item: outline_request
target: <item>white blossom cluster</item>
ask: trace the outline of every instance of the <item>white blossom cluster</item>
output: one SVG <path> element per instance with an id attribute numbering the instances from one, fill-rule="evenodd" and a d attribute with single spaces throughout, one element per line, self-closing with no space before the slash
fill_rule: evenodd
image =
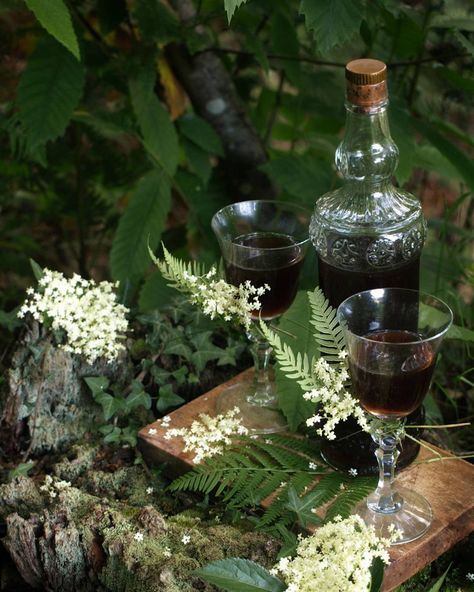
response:
<path id="1" fill-rule="evenodd" d="M 42 491 L 46 492 L 49 496 L 52 499 L 56 498 L 58 494 L 62 491 L 71 487 L 71 483 L 67 481 L 54 479 L 51 475 L 46 475 L 44 483 L 38 488 Z"/>
<path id="2" fill-rule="evenodd" d="M 312 427 L 320 423 L 322 428 L 317 428 L 316 432 L 330 440 L 335 439 L 334 427 L 341 421 L 347 420 L 349 416 L 353 415 L 364 430 L 369 430 L 368 424 L 363 411 L 359 404 L 345 388 L 349 375 L 344 360 L 345 352 L 341 352 L 341 365 L 330 364 L 323 358 L 319 358 L 316 362 L 313 369 L 313 376 L 316 387 L 302 395 L 307 400 L 318 404 L 318 413 L 306 420 L 307 427 Z"/>
<path id="3" fill-rule="evenodd" d="M 366 526 L 360 515 L 355 515 L 343 520 L 339 517 L 317 529 L 313 535 L 306 538 L 301 538 L 294 558 L 282 558 L 272 571 L 273 575 L 281 575 L 288 586 L 285 592 L 312 592 L 316 590 L 324 590 L 324 592 L 368 592 L 371 580 L 370 569 L 374 559 L 378 556 L 384 563 L 389 564 L 388 547 L 399 538 L 398 531 L 389 539 L 380 538 L 375 535 L 374 526 Z"/>
<path id="4" fill-rule="evenodd" d="M 258 298 L 271 288 L 267 285 L 260 287 L 254 287 L 248 279 L 243 285 L 235 286 L 222 279 L 213 279 L 216 275 L 216 270 L 213 266 L 210 271 L 203 276 L 193 275 L 185 271 L 182 276 L 183 282 L 182 289 L 188 292 L 190 296 L 190 302 L 197 305 L 202 309 L 203 313 L 212 319 L 219 317 L 227 321 L 235 320 L 249 330 L 252 320 L 252 313 L 262 307 Z"/>
<path id="5" fill-rule="evenodd" d="M 34 319 L 42 323 L 50 322 L 53 329 L 65 332 L 66 343 L 60 346 L 66 351 L 84 356 L 89 363 L 93 363 L 100 357 L 104 357 L 109 361 L 115 359 L 120 351 L 126 348 L 121 342 L 128 327 L 126 316 L 128 308 L 116 302 L 116 296 L 113 290 L 116 285 L 105 281 L 97 283 L 92 280 L 87 280 L 76 274 L 69 279 L 59 272 L 44 269 L 36 292 L 32 287 L 27 290 L 28 297 L 20 309 L 18 316 L 22 319 L 27 313 L 31 313 Z"/>
<path id="6" fill-rule="evenodd" d="M 194 452 L 195 454 L 193 461 L 196 464 L 200 463 L 203 459 L 214 456 L 223 452 L 225 446 L 232 443 L 232 438 L 236 436 L 248 435 L 248 430 L 242 425 L 239 416 L 240 410 L 236 407 L 225 414 L 212 417 L 206 414 L 200 414 L 199 419 L 194 421 L 189 428 L 174 428 L 168 429 L 164 437 L 168 440 L 175 437 L 182 437 L 185 445 L 183 449 L 184 452 Z"/>

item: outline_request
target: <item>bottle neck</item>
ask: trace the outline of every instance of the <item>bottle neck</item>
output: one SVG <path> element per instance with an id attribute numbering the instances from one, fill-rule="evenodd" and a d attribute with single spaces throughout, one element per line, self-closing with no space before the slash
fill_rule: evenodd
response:
<path id="1" fill-rule="evenodd" d="M 359 183 L 366 183 L 380 185 L 390 183 L 398 162 L 398 149 L 392 139 L 390 133 L 387 112 L 388 100 L 377 106 L 369 108 L 357 106 L 351 103 L 346 103 L 346 123 L 344 136 L 336 151 L 335 162 L 338 169 L 344 178 L 349 181 Z"/>

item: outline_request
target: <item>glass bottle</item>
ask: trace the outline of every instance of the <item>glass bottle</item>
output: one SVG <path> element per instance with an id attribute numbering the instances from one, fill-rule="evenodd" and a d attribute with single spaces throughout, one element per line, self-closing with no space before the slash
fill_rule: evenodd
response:
<path id="1" fill-rule="evenodd" d="M 360 291 L 381 287 L 419 288 L 419 263 L 426 227 L 419 200 L 409 193 L 393 185 L 392 179 L 398 162 L 398 149 L 390 135 L 388 115 L 387 67 L 382 61 L 370 59 L 360 59 L 349 62 L 346 67 L 346 123 L 344 136 L 336 151 L 335 163 L 345 182 L 341 187 L 320 197 L 316 202 L 310 226 L 310 236 L 317 252 L 319 271 L 319 285 L 333 307 L 337 307 L 344 299 Z M 339 428 L 341 434 L 338 440 L 324 442 L 322 452 L 328 462 L 342 469 L 356 468 L 360 474 L 376 473 L 371 437 L 358 431 L 357 425 L 349 422 Z M 398 466 L 405 466 L 415 458 L 418 446 L 406 438 Z M 416 423 L 420 423 L 421 417 L 414 411 Z M 353 441 L 347 447 L 347 437 Z"/>

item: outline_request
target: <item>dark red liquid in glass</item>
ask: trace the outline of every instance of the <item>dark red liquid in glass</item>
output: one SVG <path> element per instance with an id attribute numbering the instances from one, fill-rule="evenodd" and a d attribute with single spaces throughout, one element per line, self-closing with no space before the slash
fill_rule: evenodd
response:
<path id="1" fill-rule="evenodd" d="M 267 283 L 271 290 L 259 297 L 262 306 L 261 311 L 255 311 L 254 317 L 258 319 L 260 312 L 263 319 L 274 318 L 287 310 L 296 295 L 298 279 L 303 261 L 303 251 L 290 236 L 281 234 L 261 232 L 244 235 L 234 239 L 233 244 L 237 246 L 233 251 L 232 261 L 225 263 L 227 280 L 234 285 L 238 285 L 248 280 L 256 287 L 261 287 Z"/>
<path id="2" fill-rule="evenodd" d="M 342 301 L 356 293 L 367 290 L 378 288 L 394 287 L 419 290 L 419 259 L 414 260 L 402 266 L 381 271 L 351 271 L 338 268 L 328 264 L 318 257 L 319 273 L 319 285 L 331 305 L 336 309 Z"/>
<path id="3" fill-rule="evenodd" d="M 387 330 L 366 334 L 366 341 L 359 343 L 355 358 L 349 361 L 354 395 L 358 397 L 361 404 L 369 413 L 381 417 L 404 417 L 416 409 L 422 402 L 428 390 L 435 364 L 435 355 L 429 343 L 421 343 L 421 338 L 415 333 L 408 331 Z M 387 348 L 386 344 L 405 344 L 419 341 L 413 345 Z"/>

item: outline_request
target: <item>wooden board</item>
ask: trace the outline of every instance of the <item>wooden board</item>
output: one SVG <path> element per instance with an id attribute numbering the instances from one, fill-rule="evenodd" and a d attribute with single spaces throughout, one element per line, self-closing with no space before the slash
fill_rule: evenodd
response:
<path id="1" fill-rule="evenodd" d="M 434 454 L 422 448 L 415 464 L 400 473 L 396 480 L 402 485 L 415 490 L 427 498 L 432 506 L 434 518 L 428 533 L 418 540 L 411 543 L 392 547 L 390 551 L 391 564 L 386 568 L 383 591 L 389 592 L 412 576 L 474 530 L 474 466 L 462 460 L 453 459 L 449 454 L 433 446 L 434 450 L 443 456 L 446 460 L 428 463 L 422 462 L 434 457 Z M 216 399 L 227 386 L 249 378 L 253 369 L 249 369 L 170 414 L 170 426 L 163 426 L 162 421 L 158 420 L 139 431 L 139 446 L 146 461 L 151 464 L 168 463 L 167 473 L 174 478 L 193 467 L 193 453 L 182 453 L 182 441 L 179 437 L 165 441 L 164 436 L 168 427 L 176 428 L 189 426 L 202 413 L 215 416 Z"/>

